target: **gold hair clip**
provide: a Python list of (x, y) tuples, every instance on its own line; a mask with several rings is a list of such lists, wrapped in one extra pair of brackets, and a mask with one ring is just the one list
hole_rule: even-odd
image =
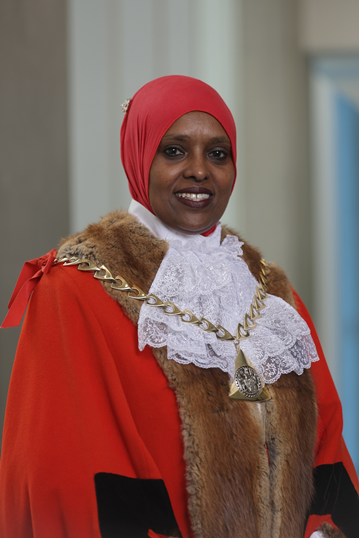
[(125, 115), (128, 109), (130, 102), (130, 98), (129, 98), (125, 100), (121, 105), (122, 110), (124, 115)]

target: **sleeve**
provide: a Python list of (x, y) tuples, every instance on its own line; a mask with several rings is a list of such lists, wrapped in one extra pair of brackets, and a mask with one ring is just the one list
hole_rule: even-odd
[(318, 352), (319, 361), (312, 364), (311, 370), (316, 389), (318, 412), (317, 439), (313, 472), (315, 490), (305, 534), (305, 538), (309, 538), (317, 529), (322, 529), (323, 536), (334, 536), (328, 528), (337, 529), (347, 538), (354, 538), (358, 536), (359, 530), (359, 485), (356, 472), (342, 436), (343, 421), (341, 404), (325, 359), (321, 345), (313, 323), (305, 306), (294, 290), (293, 292), (296, 304), (299, 313), (307, 323), (309, 327)]
[[(124, 477), (130, 481), (139, 478), (153, 491), (157, 491), (162, 478), (137, 430), (116, 365), (108, 346), (95, 309), (85, 300), (67, 270), (55, 266), (50, 272), (42, 277), (34, 292), (25, 318), (12, 373), (6, 412), (0, 468), (0, 536), (8, 538), (102, 538), (114, 535), (99, 520), (101, 509), (108, 510), (106, 493), (101, 507), (98, 500), (101, 495), (101, 484), (109, 485), (113, 477)], [(148, 536), (147, 531), (141, 528), (137, 536)], [(125, 316), (116, 305), (118, 316)], [(102, 296), (116, 304), (101, 290)], [(137, 519), (141, 516), (139, 507)], [(117, 492), (112, 493), (112, 501)]]

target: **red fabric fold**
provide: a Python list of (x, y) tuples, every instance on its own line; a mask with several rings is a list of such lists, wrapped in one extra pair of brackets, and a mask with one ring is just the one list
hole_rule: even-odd
[(56, 257), (57, 249), (53, 249), (45, 255), (35, 259), (30, 260), (25, 263), (19, 276), (10, 300), (8, 307), (9, 311), (4, 320), (0, 328), (5, 328), (17, 326), (19, 325), (21, 321), (32, 293), (36, 285), (42, 276), (44, 274), (48, 273)]

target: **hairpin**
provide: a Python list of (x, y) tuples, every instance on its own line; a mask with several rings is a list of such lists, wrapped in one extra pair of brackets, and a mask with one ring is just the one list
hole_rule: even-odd
[(121, 109), (122, 107), (123, 114), (127, 114), (126, 113), (129, 107), (130, 103), (130, 98), (126, 99), (121, 105)]

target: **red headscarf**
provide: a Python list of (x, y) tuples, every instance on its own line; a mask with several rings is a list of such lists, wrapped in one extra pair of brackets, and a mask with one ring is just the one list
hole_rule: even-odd
[(149, 174), (152, 162), (161, 139), (173, 123), (181, 116), (192, 111), (198, 111), (208, 113), (217, 119), (226, 132), (231, 142), (234, 166), (236, 162), (236, 129), (233, 117), (229, 109), (221, 97), (212, 87), (197, 79), (185, 76), (174, 75), (158, 78), (148, 83), (139, 90), (130, 101), (121, 129), (121, 158), (127, 176), (132, 197), (153, 213), (149, 199)]

